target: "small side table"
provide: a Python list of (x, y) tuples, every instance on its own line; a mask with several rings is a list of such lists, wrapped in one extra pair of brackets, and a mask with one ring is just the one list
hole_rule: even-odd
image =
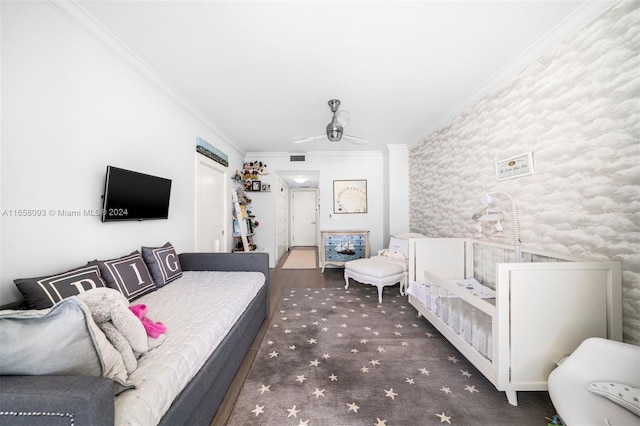
[(339, 266), (343, 266), (347, 261), (369, 257), (369, 242), (368, 238), (369, 234), (369, 230), (321, 230), (321, 237), (320, 260), (323, 274), (326, 265), (330, 264)]

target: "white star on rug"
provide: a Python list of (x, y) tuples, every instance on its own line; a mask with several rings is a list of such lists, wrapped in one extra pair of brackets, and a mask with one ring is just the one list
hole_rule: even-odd
[(296, 348), (296, 345), (293, 345), (289, 346), (289, 349), (292, 350), (296, 350), (297, 346)]
[(368, 343), (368, 339), (364, 339), (364, 338), (360, 340), (360, 343), (364, 344)]
[(465, 389), (463, 390), (469, 391), (472, 395), (475, 392), (479, 392), (479, 390), (475, 389), (475, 385), (465, 385)]
[(290, 334), (292, 332), (291, 329), (285, 329), (284, 332), (286, 334)]
[(412, 385), (415, 383), (414, 380), (415, 379), (410, 378), (406, 378), (406, 382)]
[(297, 418), (297, 413), (298, 413), (301, 411), (296, 409), (296, 405), (295, 405), (291, 408), (286, 410), (289, 412), (289, 413), (287, 417), (291, 417), (292, 416), (296, 418)]
[(318, 367), (319, 365), (319, 361), (320, 360), (316, 359), (312, 361), (311, 360), (309, 366), (313, 366)]
[(316, 388), (314, 392), (311, 393), (316, 396), (317, 399), (320, 395), (321, 396), (325, 397), (325, 393), (324, 395), (325, 389), (319, 390), (321, 389)]
[(353, 403), (347, 403), (348, 408), (349, 407), (348, 411), (355, 411), (353, 412), (357, 413), (360, 407), (355, 404), (355, 402), (351, 402)]
[(446, 416), (444, 412), (440, 413), (442, 414), (436, 414), (439, 418), (440, 416), (440, 421), (441, 423), (445, 422), (449, 424), (451, 424), (450, 419), (452, 417)]
[(338, 379), (338, 378), (335, 374), (331, 374), (331, 376), (329, 376), (330, 380), (333, 381), (337, 381)]
[(428, 375), (426, 376), (430, 375), (430, 370), (429, 372), (426, 368), (422, 368), (418, 370), (424, 375)]
[(260, 394), (264, 394), (264, 392), (269, 392), (270, 390), (270, 384), (269, 386), (265, 386), (264, 383), (261, 388), (258, 390), (262, 393)]
[(408, 342), (404, 341), (402, 343), (401, 341), (401, 346), (409, 346)]
[(303, 383), (306, 379), (307, 380), (305, 376), (303, 375), (298, 375), (296, 379), (296, 381), (301, 382), (299, 383)]
[(361, 371), (364, 373), (368, 373), (369, 371), (369, 370), (366, 366), (362, 366), (364, 367), (361, 367)]
[(304, 422), (301, 418), (300, 421), (298, 425), (299, 426), (309, 426), (309, 419), (308, 419), (305, 421)]
[(264, 408), (264, 404), (263, 406), (256, 405), (254, 410), (252, 410), (252, 412), (255, 413), (256, 418), (259, 414), (264, 413), (263, 408)]
[(450, 361), (454, 363), (454, 364), (458, 362), (459, 360), (454, 356), (449, 356), (448, 359)]
[(385, 397), (389, 397), (393, 400), (395, 400), (395, 396), (398, 396), (398, 394), (393, 391), (393, 388), (388, 389), (390, 390), (384, 390), (385, 394), (386, 394)]
[(382, 420), (378, 418), (375, 419), (377, 420), (376, 423), (375, 422), (374, 426), (386, 426), (386, 420)]
[(369, 363), (374, 366), (376, 365), (380, 365), (380, 361), (378, 360), (374, 360), (372, 359)]
[(276, 343), (272, 341), (270, 339), (267, 343), (268, 345), (272, 345)]
[(311, 344), (317, 344), (317, 339), (313, 338), (309, 338), (311, 339), (308, 339), (308, 343)]
[(452, 393), (453, 392), (449, 389), (451, 388), (445, 387), (443, 386), (440, 390), (444, 392), (446, 394)]
[(471, 377), (473, 375), (466, 370), (459, 369), (462, 374), (463, 375), (467, 377)]
[(272, 358), (277, 357), (279, 355), (278, 352), (274, 351), (273, 350), (270, 354), (269, 352), (269, 357)]
[(382, 347), (378, 346), (377, 351), (380, 353), (386, 352), (386, 350)]
[(322, 355), (322, 358), (325, 359), (329, 359), (330, 357), (330, 355), (325, 353), (325, 354)]
[(351, 348), (351, 353), (354, 353), (355, 354), (359, 352), (358, 349), (354, 348), (352, 350)]

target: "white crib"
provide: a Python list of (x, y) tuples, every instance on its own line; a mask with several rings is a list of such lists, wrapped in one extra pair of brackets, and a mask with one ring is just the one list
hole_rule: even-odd
[(571, 353), (587, 337), (601, 337), (617, 340), (622, 340), (621, 265), (617, 262), (603, 261), (545, 252), (522, 250), (522, 262), (515, 264), (516, 254), (513, 246), (473, 239), (444, 239), (418, 238), (410, 240), (409, 281), (409, 302), (428, 320), (500, 391), (504, 391), (510, 404), (517, 405), (517, 391), (547, 390), (547, 378), (560, 360)]

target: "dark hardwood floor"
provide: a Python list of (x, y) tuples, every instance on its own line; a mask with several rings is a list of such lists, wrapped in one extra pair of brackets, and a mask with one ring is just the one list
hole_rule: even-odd
[[(266, 319), (247, 354), (211, 424), (213, 426), (222, 426), (226, 425), (239, 394), (241, 388), (248, 374), (271, 319), (274, 314), (277, 304), (281, 297), (283, 289), (290, 288), (319, 288), (344, 287), (344, 270), (340, 268), (326, 268), (323, 274), (319, 268), (302, 270), (282, 269), (282, 266), (291, 252), (287, 252), (282, 258), (276, 267), (270, 270), (270, 317)], [(307, 249), (316, 251), (316, 262), (317, 260), (317, 247), (306, 247), (297, 249)]]

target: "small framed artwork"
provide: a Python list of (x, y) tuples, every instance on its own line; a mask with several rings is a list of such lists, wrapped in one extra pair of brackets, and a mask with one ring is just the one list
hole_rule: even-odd
[(261, 191), (261, 181), (259, 181), (255, 180), (257, 181), (252, 181), (252, 191)]
[(270, 185), (263, 183), (261, 185), (261, 192), (266, 192), (270, 191)]
[(334, 214), (340, 214), (367, 213), (368, 211), (367, 200), (367, 180), (333, 180), (333, 187)]
[(495, 169), (498, 182), (499, 181), (531, 175), (534, 173), (532, 151), (526, 153), (495, 162)]

